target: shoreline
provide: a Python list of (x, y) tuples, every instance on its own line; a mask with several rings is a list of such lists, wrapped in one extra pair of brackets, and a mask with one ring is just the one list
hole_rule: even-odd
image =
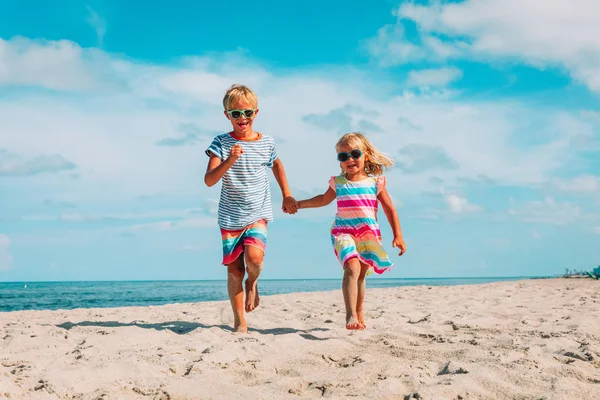
[[(80, 308), (109, 308), (199, 303), (228, 300), (226, 289), (226, 280), (219, 281), (171, 281), (69, 282), (13, 283), (0, 283), (0, 313), (29, 310), (70, 310)], [(513, 277), (439, 278), (381, 278), (375, 277), (366, 282), (368, 289), (420, 286), (433, 286), (477, 285), (493, 282), (511, 282), (535, 279), (548, 279), (536, 277)], [(282, 294), (336, 291), (341, 288), (341, 279), (287, 280), (278, 280), (260, 279), (259, 286), (262, 296)]]
[[(21, 284), (40, 283), (44, 284), (51, 283), (130, 283), (175, 282), (181, 283), (188, 282), (226, 282), (226, 279), (152, 279), (150, 280), (73, 280), (33, 281), (0, 281), (0, 284)], [(488, 277), (472, 276), (462, 277), (464, 276), (450, 277), (410, 277), (392, 278), (373, 276), (370, 279), (381, 280), (405, 280), (409, 281), (418, 280), (477, 280), (492, 279), (496, 280), (535, 279), (551, 279), (564, 277), (560, 275), (554, 276), (490, 276)], [(327, 281), (338, 280), (340, 277), (324, 278), (294, 278), (290, 279), (282, 278), (262, 278), (261, 276), (260, 281)]]
[(378, 399), (406, 398), (441, 399), (514, 399), (565, 398), (600, 399), (600, 287), (597, 281), (554, 278), (455, 286), (410, 286), (367, 290), (365, 307), (366, 331), (345, 331), (343, 303), (340, 291), (274, 295), (262, 298), (260, 307), (248, 315), (249, 334), (231, 333), (232, 316), (228, 301), (219, 301), (180, 305), (65, 310), (17, 311), (2, 314), (0, 325), (0, 398), (21, 399), (225, 399), (238, 398), (259, 399), (338, 398), (350, 396)]

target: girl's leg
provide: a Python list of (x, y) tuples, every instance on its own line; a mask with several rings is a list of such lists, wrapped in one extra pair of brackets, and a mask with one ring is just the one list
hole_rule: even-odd
[(245, 255), (246, 269), (248, 275), (245, 284), (246, 294), (245, 311), (249, 312), (253, 311), (259, 304), (260, 299), (258, 292), (257, 281), (263, 266), (264, 252), (260, 249), (254, 246), (246, 245), (244, 253)]
[(234, 328), (236, 332), (240, 332), (247, 333), (247, 326), (244, 314), (244, 293), (242, 285), (245, 272), (243, 257), (239, 257), (234, 261), (227, 265), (228, 273), (228, 293), (234, 316)]
[(345, 263), (344, 268), (344, 275), (342, 284), (342, 288), (346, 311), (346, 328), (351, 330), (362, 329), (362, 327), (358, 320), (357, 311), (358, 283), (358, 279), (360, 274), (361, 268), (359, 260), (356, 258), (352, 258)]
[(361, 262), (360, 265), (360, 272), (358, 278), (357, 284), (358, 288), (357, 299), (357, 304), (356, 308), (357, 312), (357, 317), (359, 322), (362, 326), (363, 330), (366, 326), (363, 314), (363, 304), (366, 292), (366, 281), (365, 277), (367, 272), (369, 268), (369, 265)]

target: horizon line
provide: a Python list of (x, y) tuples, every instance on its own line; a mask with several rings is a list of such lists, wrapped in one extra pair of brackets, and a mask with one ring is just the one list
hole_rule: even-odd
[[(226, 282), (228, 279), (152, 279), (150, 280), (56, 280), (34, 281), (27, 281), (23, 280), (17, 281), (0, 281), (0, 284), (17, 283), (108, 283), (113, 282), (117, 283), (132, 282)], [(537, 279), (561, 277), (561, 273), (554, 275), (538, 275), (506, 276), (467, 276), (445, 277), (421, 277), (399, 278), (370, 277), (371, 279), (382, 280), (440, 280), (463, 279), (513, 279), (518, 278)], [(265, 278), (260, 281), (325, 281), (338, 280), (341, 278)]]

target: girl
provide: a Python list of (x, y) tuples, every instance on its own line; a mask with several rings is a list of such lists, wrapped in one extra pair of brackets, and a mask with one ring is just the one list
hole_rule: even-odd
[(377, 219), (378, 200), (380, 202), (390, 224), (394, 235), (392, 246), (400, 249), (401, 256), (406, 250), (396, 210), (385, 187), (385, 178), (382, 174), (384, 169), (393, 165), (393, 161), (375, 148), (365, 136), (359, 133), (348, 133), (341, 137), (336, 145), (337, 157), (341, 167), (341, 176), (330, 177), (328, 190), (324, 194), (298, 202), (298, 209), (328, 206), (337, 196), (337, 213), (331, 229), (331, 238), (335, 253), (344, 269), (344, 274), (342, 287), (346, 311), (346, 328), (353, 330), (366, 328), (363, 313), (363, 305), (366, 287), (365, 276), (373, 271), (379, 275), (394, 266), (381, 245), (381, 235)]

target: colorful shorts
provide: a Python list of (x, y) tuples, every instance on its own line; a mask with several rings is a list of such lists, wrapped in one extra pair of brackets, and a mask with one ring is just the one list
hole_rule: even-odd
[(267, 239), (267, 220), (260, 220), (252, 224), (251, 224), (240, 230), (231, 230), (221, 229), (223, 254), (223, 265), (228, 265), (237, 259), (244, 252), (244, 246), (253, 246), (258, 248), (264, 252), (265, 250)]

